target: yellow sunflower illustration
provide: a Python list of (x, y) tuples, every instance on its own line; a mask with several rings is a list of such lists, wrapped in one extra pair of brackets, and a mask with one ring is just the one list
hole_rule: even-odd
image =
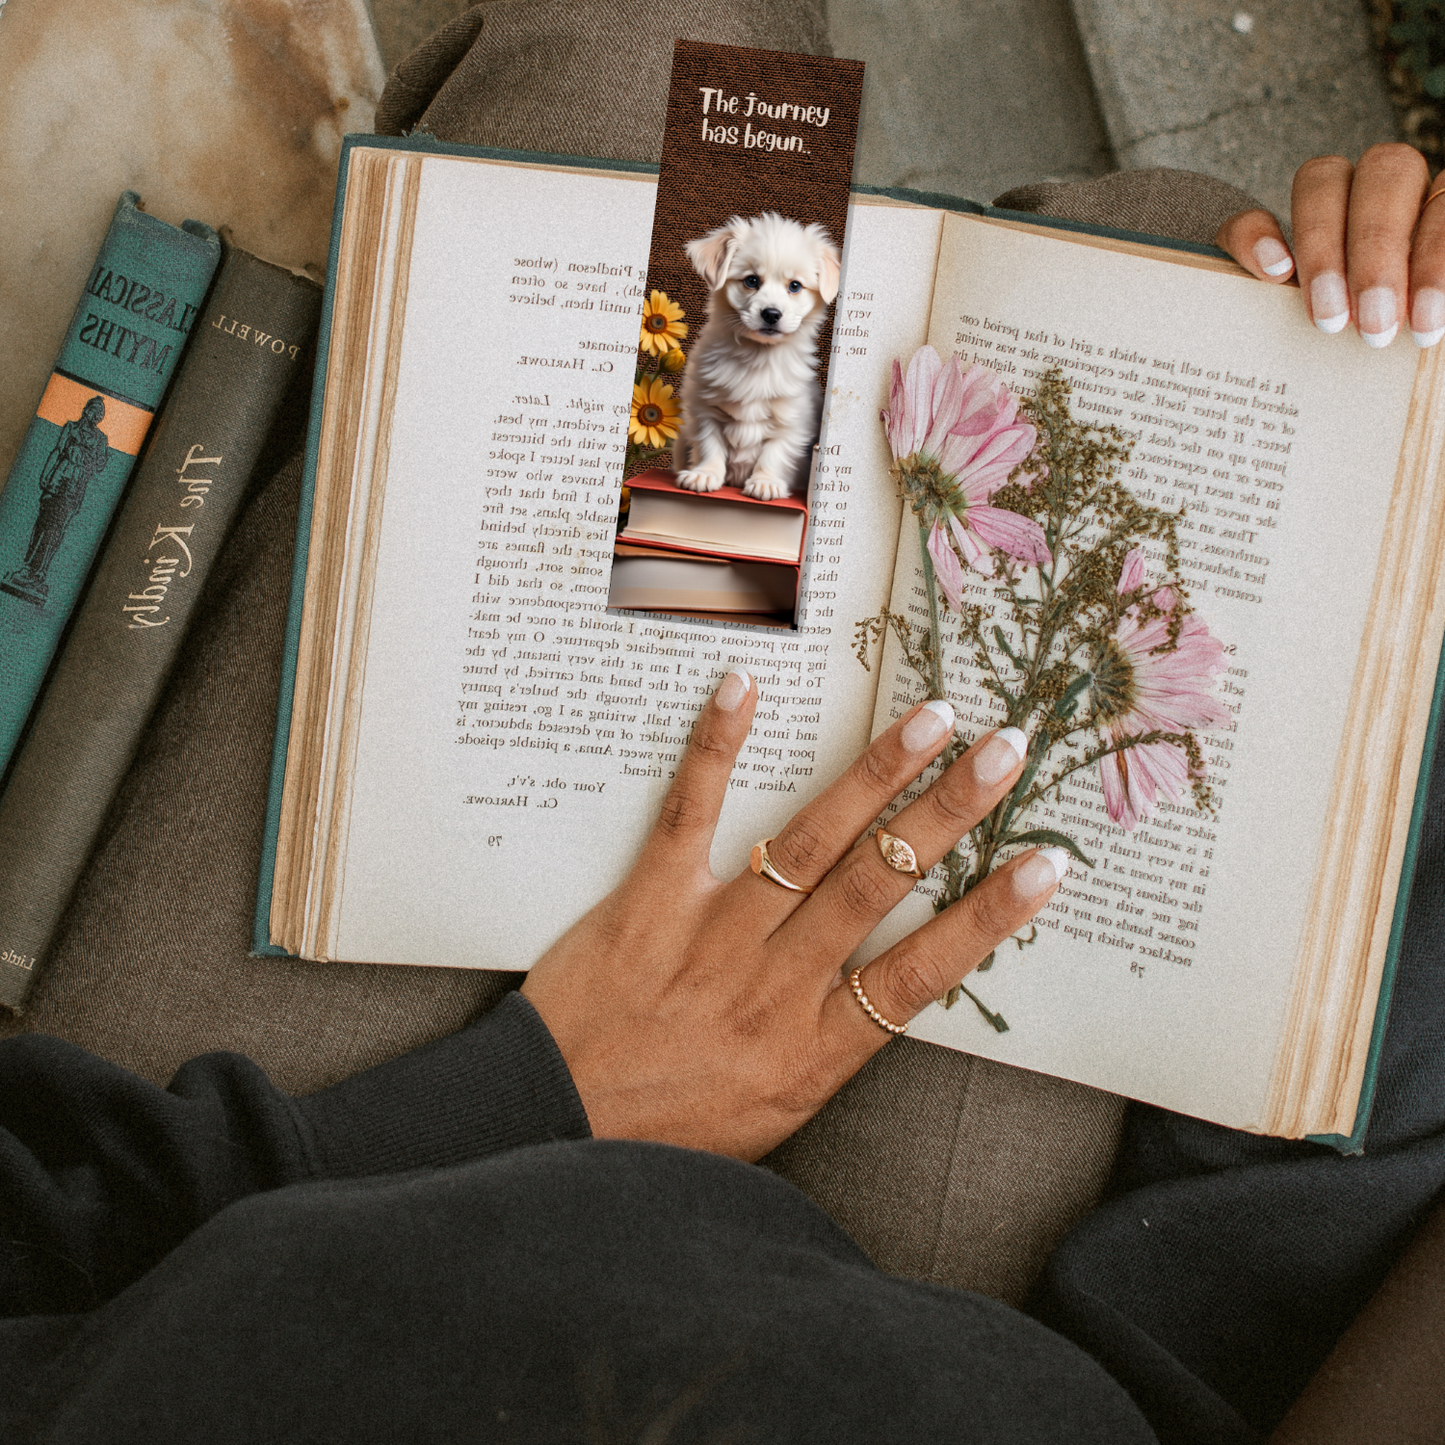
[(635, 385), (629, 425), (629, 437), (633, 442), (652, 448), (662, 448), (669, 441), (677, 436), (680, 405), (672, 387), (666, 384), (660, 378), (654, 377)]
[(686, 359), (684, 353), (678, 348), (667, 353), (663, 358), (661, 365), (664, 370), (671, 373), (676, 373), (683, 369)]
[(679, 342), (687, 336), (688, 328), (682, 319), (686, 313), (662, 291), (653, 290), (644, 306), (640, 344), (642, 350), (663, 356), (676, 349)]

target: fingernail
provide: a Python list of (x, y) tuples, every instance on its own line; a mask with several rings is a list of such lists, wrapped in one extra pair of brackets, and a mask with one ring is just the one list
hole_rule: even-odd
[(927, 751), (952, 732), (955, 718), (954, 710), (947, 701), (934, 700), (927, 703), (908, 723), (902, 731), (901, 740), (905, 750), (912, 752)]
[(1311, 309), (1317, 328), (1328, 334), (1335, 334), (1344, 329), (1349, 320), (1349, 297), (1344, 278), (1337, 273), (1327, 272), (1314, 277), (1310, 289)]
[(1436, 345), (1445, 335), (1445, 292), (1435, 288), (1422, 288), (1415, 296), (1411, 319), (1412, 337), (1419, 348), (1426, 348)]
[(1017, 897), (1022, 900), (1032, 899), (1057, 884), (1069, 872), (1069, 856), (1065, 849), (1056, 846), (1043, 848), (1020, 865), (1012, 874), (1013, 887)]
[(1388, 345), (1398, 331), (1396, 299), (1392, 289), (1385, 287), (1373, 287), (1361, 293), (1359, 300), (1359, 324), (1362, 337), (1367, 344), (1375, 348), (1381, 348)]
[(1027, 738), (1020, 729), (1009, 727), (1000, 730), (987, 740), (972, 757), (972, 766), (976, 780), (985, 786), (991, 786), (1001, 781), (1019, 765), (1027, 751)]
[(1287, 249), (1278, 239), (1271, 237), (1263, 237), (1253, 247), (1254, 257), (1266, 275), (1273, 277), (1283, 276), (1293, 269), (1294, 261)]
[(730, 712), (735, 711), (747, 696), (752, 684), (752, 679), (747, 669), (737, 668), (726, 676), (715, 693), (715, 701), (718, 708), (723, 711)]

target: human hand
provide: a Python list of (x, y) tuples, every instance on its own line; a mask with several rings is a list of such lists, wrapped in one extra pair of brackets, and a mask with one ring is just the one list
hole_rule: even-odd
[(1434, 346), (1445, 334), (1445, 206), (1430, 204), (1445, 186), (1445, 176), (1430, 190), (1427, 164), (1419, 152), (1404, 144), (1381, 144), (1368, 149), (1355, 167), (1338, 155), (1308, 160), (1295, 174), (1292, 197), (1293, 255), (1275, 218), (1262, 208), (1238, 213), (1222, 225), (1215, 242), (1255, 275), (1278, 284), (1287, 281), (1298, 264), (1299, 282), (1310, 317), (1321, 331), (1334, 334), (1354, 321), (1363, 339), (1372, 347), (1386, 347), (1406, 320), (1418, 347)]
[[(952, 732), (953, 710), (937, 701), (914, 709), (876, 739), (843, 775), (789, 821), (768, 847), (774, 868), (812, 893), (794, 892), (749, 871), (723, 882), (709, 872), (709, 849), (732, 769), (751, 724), (758, 691), (746, 672), (727, 676), (700, 716), (657, 823), (629, 877), (539, 960), (521, 989), (547, 1025), (566, 1060), (596, 1135), (657, 1140), (755, 1160), (797, 1129), (891, 1036), (867, 1016), (842, 976), (842, 964), (916, 881), (886, 865), (872, 837), (857, 841), (885, 806), (939, 754)], [(870, 963), (861, 973), (865, 992), (884, 1018), (901, 1025), (954, 984), (1048, 901), (1066, 866), (1061, 849), (1032, 850), (1009, 861), (953, 906)], [(1010, 729), (983, 737), (887, 826), (911, 844), (926, 872), (1006, 794), (1021, 772), (1023, 735)]]

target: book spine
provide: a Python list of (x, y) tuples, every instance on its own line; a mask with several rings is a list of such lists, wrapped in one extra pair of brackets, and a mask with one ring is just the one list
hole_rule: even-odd
[(0, 497), (0, 775), (11, 756), (58, 643), (200, 309), (220, 257), (220, 240), (209, 227), (190, 220), (177, 228), (142, 212), (135, 192), (123, 194), (71, 322), (58, 357)]
[(218, 279), (196, 328), (195, 338), (158, 422), (15, 763), (0, 805), (0, 1004), (20, 1012), (49, 949), (63, 911), (132, 758), (143, 744), (147, 724), (177, 656), (206, 577), (239, 509), (263, 445), (315, 335), (322, 296), (319, 285), (229, 246)]

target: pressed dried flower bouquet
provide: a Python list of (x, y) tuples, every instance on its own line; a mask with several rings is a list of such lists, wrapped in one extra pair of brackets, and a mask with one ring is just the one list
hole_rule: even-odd
[[(1057, 369), (1045, 374), (1033, 394), (1017, 399), (993, 372), (923, 346), (904, 367), (895, 359), (889, 405), (881, 415), (894, 461), (891, 474), (917, 522), (929, 622), (920, 633), (906, 617), (888, 609), (857, 624), (857, 656), (867, 667), (870, 647), (890, 626), (930, 698), (945, 699), (961, 668), (994, 699), (999, 725), (1022, 729), (1029, 739), (1024, 771), (1010, 793), (944, 860), (940, 910), (963, 896), (1016, 848), (1042, 844), (1063, 846), (1085, 867), (1094, 866), (1073, 836), (1029, 822), (1031, 810), (1079, 770), (1096, 767), (1110, 818), (1129, 831), (1150, 816), (1161, 797), (1173, 803), (1190, 793), (1201, 812), (1215, 806), (1196, 730), (1228, 721), (1212, 687), (1225, 662), (1224, 649), (1192, 606), (1179, 573), (1179, 512), (1143, 505), (1119, 479), (1131, 452), (1119, 427), (1078, 421), (1069, 412), (1070, 384)], [(948, 1006), (965, 993), (998, 1031), (1006, 1022), (962, 984), (942, 1000)], [(1158, 559), (1163, 576), (1150, 578), (1144, 550)], [(963, 749), (956, 738), (943, 755), (944, 767)], [(956, 624), (945, 634), (943, 612)], [(948, 657), (948, 635), (959, 655)]]

